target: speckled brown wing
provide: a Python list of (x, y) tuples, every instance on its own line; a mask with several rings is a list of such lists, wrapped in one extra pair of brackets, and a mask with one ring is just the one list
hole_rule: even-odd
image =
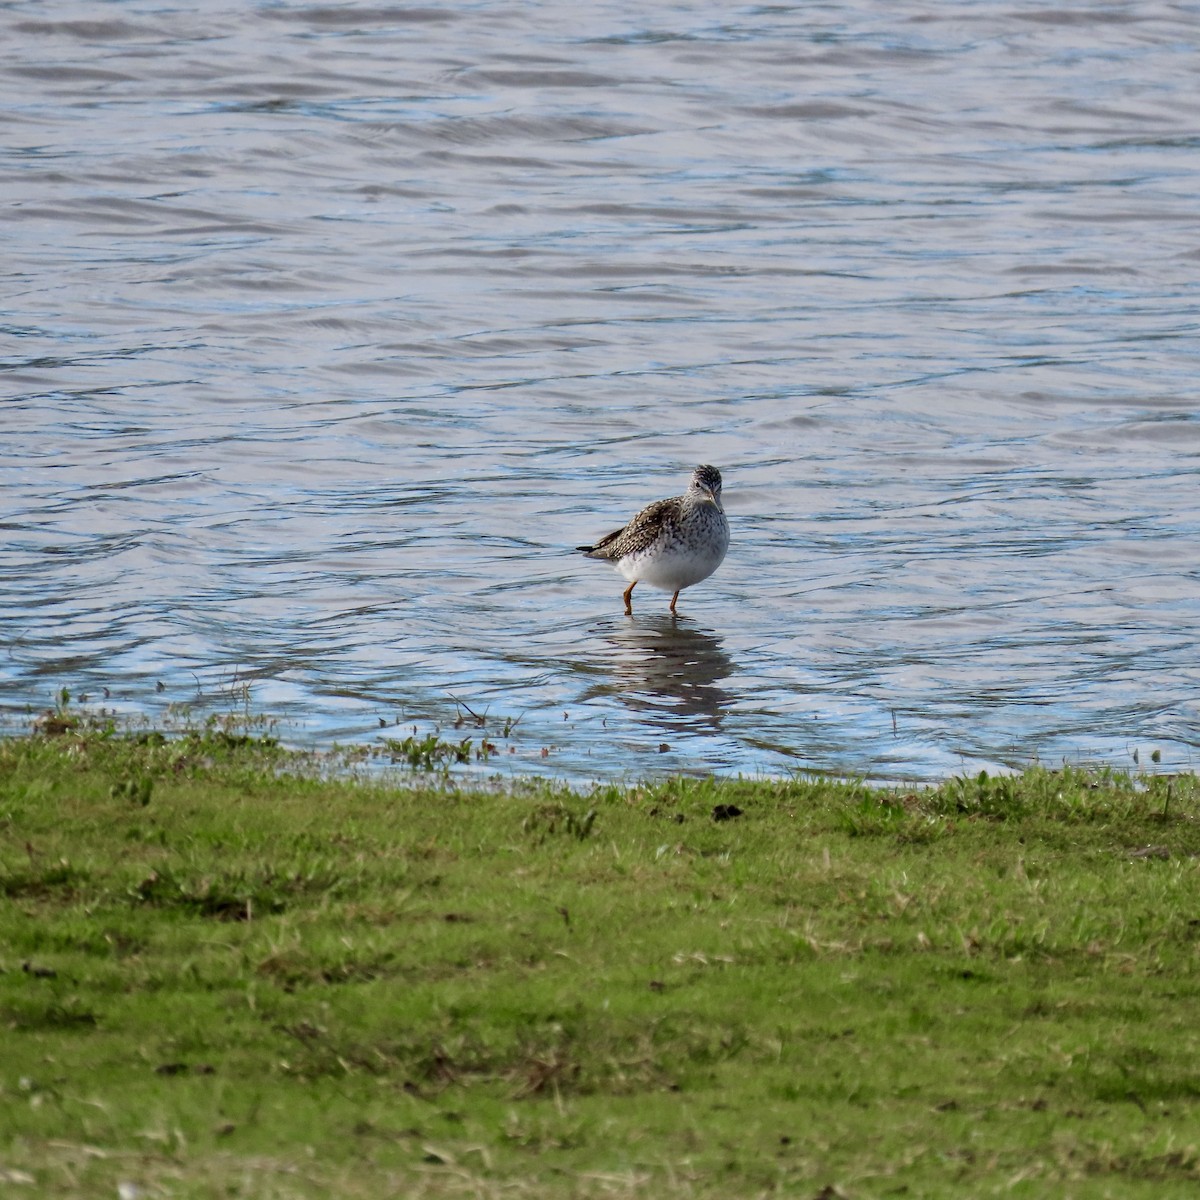
[(628, 555), (642, 552), (654, 543), (665, 526), (678, 521), (681, 509), (680, 497), (656, 501), (640, 511), (628, 524), (598, 540), (594, 545), (576, 547), (589, 557), (610, 561), (618, 561)]

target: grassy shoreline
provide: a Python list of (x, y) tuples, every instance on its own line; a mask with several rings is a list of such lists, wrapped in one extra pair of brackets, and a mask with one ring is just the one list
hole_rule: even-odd
[(169, 739), (66, 725), (0, 743), (0, 1178), (16, 1195), (237, 1196), (725, 1196), (1191, 1195), (1200, 1179), (1200, 824), (1197, 780), (1038, 769), (1010, 778), (962, 778), (916, 792), (824, 780), (677, 780), (579, 793), (541, 782), (501, 788), (332, 778), (266, 740), (206, 728)]

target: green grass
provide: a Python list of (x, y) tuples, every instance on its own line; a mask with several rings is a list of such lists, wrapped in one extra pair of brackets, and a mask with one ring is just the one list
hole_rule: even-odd
[(852, 783), (684, 780), (580, 796), (542, 784), (497, 789), (332, 779), (269, 742), (207, 730), (176, 738), (128, 738), (67, 723), (47, 734), (0, 742), (0, 1183), (15, 1196), (111, 1197), (123, 1183), (150, 1197), (732, 1197), (1193, 1196), (1200, 1181), (1200, 791), (1193, 780), (1034, 770), (1016, 779), (956, 779), (928, 792), (881, 791)]

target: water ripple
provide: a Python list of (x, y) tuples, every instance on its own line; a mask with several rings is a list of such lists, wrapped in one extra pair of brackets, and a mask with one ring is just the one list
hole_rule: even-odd
[[(372, 740), (397, 722), (443, 726), (486, 709), (489, 734), (521, 719), (484, 770), (543, 771), (579, 780), (660, 773), (821, 770), (910, 779), (1067, 756), (1163, 770), (1192, 769), (1200, 737), (1200, 677), (1192, 647), (1200, 608), (1200, 430), (1194, 394), (1200, 300), (1195, 280), (1196, 100), (1192, 18), (1166, 2), (1096, 8), (897, 5), (672, 9), (487, 3), (459, 9), (363, 3), (229, 10), (217, 38), (203, 14), (132, 7), (107, 17), (80, 0), (45, 7), (24, 0), (0, 10), (0, 29), (21, 52), (0, 79), (11, 127), (3, 193), (10, 224), (8, 322), (0, 327), (4, 546), (0, 547), (0, 708), (13, 729), (67, 686), (124, 713), (252, 705), (281, 714), (296, 741)], [(721, 465), (735, 540), (720, 573), (682, 598), (678, 623), (653, 591), (624, 619), (618, 579), (569, 550), (676, 488), (699, 460)]]

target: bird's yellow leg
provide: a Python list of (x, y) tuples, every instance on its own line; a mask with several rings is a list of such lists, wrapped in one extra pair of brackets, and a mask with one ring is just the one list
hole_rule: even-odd
[(635, 579), (628, 587), (623, 594), (626, 615), (632, 615), (632, 610), (631, 599), (632, 593), (637, 581)]

